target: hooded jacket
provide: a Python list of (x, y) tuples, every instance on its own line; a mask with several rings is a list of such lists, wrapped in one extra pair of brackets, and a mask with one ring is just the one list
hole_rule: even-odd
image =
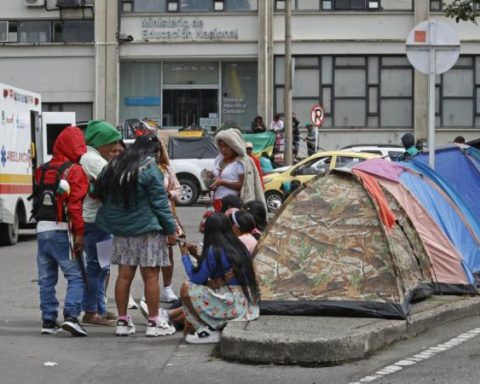
[(218, 133), (215, 137), (215, 142), (218, 148), (219, 141), (223, 141), (238, 155), (238, 159), (242, 164), (245, 170), (243, 184), (240, 193), (240, 198), (244, 203), (255, 200), (262, 202), (266, 206), (265, 198), (262, 185), (262, 181), (253, 160), (246, 154), (245, 143), (239, 130), (234, 128), (229, 128)]
[[(64, 202), (68, 210), (70, 221), (72, 225), (72, 230), (75, 235), (83, 235), (84, 231), (84, 221), (82, 215), (82, 204), (88, 190), (88, 180), (82, 168), (78, 163), (80, 158), (86, 151), (86, 145), (84, 136), (81, 130), (77, 127), (69, 126), (62, 131), (55, 141), (53, 149), (53, 155), (50, 164), (53, 167), (58, 168), (68, 160), (74, 164), (63, 173), (63, 178), (69, 183), (70, 189), (69, 195), (60, 197), (59, 206)], [(35, 179), (36, 183), (40, 183), (41, 173), (40, 167), (35, 172)], [(45, 177), (45, 183), (55, 182), (49, 177)], [(58, 215), (58, 221), (62, 223), (66, 219)]]

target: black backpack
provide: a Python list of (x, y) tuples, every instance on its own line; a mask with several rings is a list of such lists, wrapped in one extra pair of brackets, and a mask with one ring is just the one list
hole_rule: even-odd
[[(58, 222), (57, 209), (57, 203), (58, 187), (63, 174), (73, 163), (69, 161), (65, 161), (61, 166), (57, 167), (52, 166), (49, 162), (45, 163), (40, 166), (41, 174), (39, 182), (34, 184), (32, 195), (27, 200), (33, 200), (32, 207), (32, 214), (31, 218), (35, 218), (36, 222), (43, 221), (51, 221)], [(48, 172), (55, 172), (55, 178), (53, 183), (45, 183), (45, 177)], [(65, 211), (62, 207), (62, 217), (65, 221)]]

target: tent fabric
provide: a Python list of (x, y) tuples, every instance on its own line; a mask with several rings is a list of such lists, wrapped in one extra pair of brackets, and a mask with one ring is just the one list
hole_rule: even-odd
[(359, 316), (375, 316), (391, 318), (407, 318), (411, 300), (418, 294), (429, 295), (432, 278), (428, 257), (416, 232), (406, 214), (398, 205), (393, 198), (389, 197), (389, 205), (401, 225), (394, 225), (391, 231), (386, 231), (378, 215), (377, 209), (370, 196), (359, 180), (352, 175), (334, 172), (326, 176), (313, 180), (289, 199), (258, 244), (255, 259), (255, 266), (260, 283), (261, 295), (260, 311), (265, 314), (291, 314), (312, 315), (341, 313)]
[(379, 216), (385, 226), (389, 230), (391, 230), (396, 220), (395, 216), (391, 210), (381, 189), (380, 186), (375, 178), (364, 172), (358, 170), (354, 170), (353, 173), (362, 181), (365, 188), (369, 193), (372, 198), (376, 201), (378, 208), (379, 212)]
[(433, 277), (436, 283), (442, 285), (436, 291), (448, 292), (449, 288), (456, 292), (468, 292), (472, 290), (469, 287), (472, 282), (467, 279), (462, 264), (462, 257), (453, 245), (443, 233), (434, 221), (415, 197), (411, 195), (409, 191), (399, 183), (395, 183), (381, 178), (378, 183), (384, 188), (396, 199), (408, 215), (421, 239), (431, 262)]
[(466, 221), (445, 194), (430, 184), (425, 182), (421, 178), (410, 173), (404, 173), (401, 178), (401, 182), (411, 191), (427, 210), (432, 217), (463, 257), (465, 264), (466, 272), (472, 282), (472, 273), (480, 270), (480, 249), (475, 239), (467, 226)]
[[(446, 180), (449, 184), (468, 206), (476, 218), (480, 223), (480, 204), (478, 204), (478, 196), (480, 196), (480, 167), (478, 159), (480, 156), (475, 148), (471, 148), (461, 145), (452, 144), (435, 150), (435, 170), (442, 178)], [(414, 163), (422, 163), (428, 166), (428, 152), (415, 156)], [(434, 179), (435, 183), (438, 180)]]
[(405, 166), (401, 163), (398, 162), (394, 163), (389, 162), (387, 167), (384, 159), (370, 159), (372, 160), (362, 162), (356, 165), (355, 165), (354, 169), (366, 172), (383, 178), (391, 181), (398, 182), (400, 179), (401, 174), (405, 171)]
[(470, 226), (478, 238), (480, 235), (480, 222), (474, 214), (467, 203), (463, 199), (451, 186), (449, 182), (446, 180), (438, 173), (425, 164), (414, 160), (407, 163), (404, 163), (406, 167), (410, 168), (427, 177), (440, 187), (449, 197), (455, 204), (465, 217)]
[(170, 137), (168, 144), (169, 157), (172, 159), (191, 159), (195, 158), (200, 159), (213, 159), (218, 155), (218, 151), (211, 136), (204, 136), (200, 137)]

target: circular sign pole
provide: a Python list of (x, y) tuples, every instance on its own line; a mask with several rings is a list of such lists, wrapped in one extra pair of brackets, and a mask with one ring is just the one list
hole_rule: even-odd
[(459, 57), (460, 51), (460, 43), (457, 34), (451, 27), (444, 23), (433, 20), (429, 20), (420, 23), (413, 28), (408, 35), (406, 49), (408, 58), (413, 67), (423, 73), (428, 74), (428, 136), (429, 158), (429, 166), (434, 170), (435, 162), (435, 76), (444, 73), (453, 67)]
[(311, 112), (311, 119), (312, 123), (315, 127), (315, 144), (314, 148), (316, 153), (318, 150), (318, 129), (323, 123), (325, 115), (322, 107), (320, 104), (316, 104), (312, 107)]

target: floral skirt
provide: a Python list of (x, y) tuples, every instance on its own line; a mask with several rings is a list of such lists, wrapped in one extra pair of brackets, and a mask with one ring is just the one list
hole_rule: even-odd
[(170, 266), (170, 261), (168, 255), (168, 250), (165, 236), (158, 232), (152, 232), (141, 235), (125, 237), (115, 236), (113, 240), (113, 250), (111, 258), (111, 264), (115, 264), (145, 267), (165, 267)]
[[(232, 286), (226, 285), (214, 290), (206, 286), (189, 283), (189, 288), (188, 293), (191, 299), (194, 309), (202, 320), (213, 329), (222, 329), (228, 321), (250, 321), (259, 318), (259, 307), (249, 302), (242, 290), (240, 286)], [(191, 323), (196, 330), (203, 326), (187, 307), (183, 306), (187, 321)]]

